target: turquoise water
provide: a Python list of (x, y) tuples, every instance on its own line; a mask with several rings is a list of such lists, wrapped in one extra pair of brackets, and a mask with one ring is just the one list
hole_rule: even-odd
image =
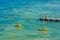
[[(43, 21), (39, 21), (40, 16), (48, 16), (49, 18), (53, 17), (54, 18), (60, 18), (60, 1), (54, 0), (29, 0), (31, 1), (27, 0), (0, 0), (0, 40), (60, 40), (60, 31), (59, 33), (60, 29), (60, 22), (53, 22)], [(48, 29), (49, 30), (45, 32), (39, 31), (37, 30), (42, 27), (43, 27), (44, 27)], [(23, 25), (19, 28), (17, 28), (13, 25), (17, 24), (17, 23)]]

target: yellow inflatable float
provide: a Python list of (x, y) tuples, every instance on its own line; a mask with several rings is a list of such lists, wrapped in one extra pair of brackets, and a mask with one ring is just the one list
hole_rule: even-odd
[(43, 27), (37, 30), (41, 31), (47, 31), (48, 29)]
[(15, 27), (19, 28), (20, 27), (23, 25), (19, 24), (15, 24)]

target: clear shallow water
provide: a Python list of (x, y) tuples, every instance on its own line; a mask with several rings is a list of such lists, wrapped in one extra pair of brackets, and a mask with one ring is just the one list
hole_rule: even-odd
[[(60, 40), (59, 36), (60, 38), (60, 31), (59, 33), (60, 29), (60, 22), (53, 22), (39, 21), (40, 16), (48, 16), (49, 18), (53, 17), (54, 18), (60, 18), (60, 1), (54, 0), (49, 0), (51, 1), (47, 0), (43, 1), (45, 0), (42, 0), (38, 1), (40, 0), (29, 0), (31, 1), (25, 0), (17, 0), (19, 1), (15, 0), (8, 0), (10, 1), (6, 0), (7, 1), (1, 0), (3, 1), (0, 0), (0, 40)], [(49, 29), (48, 30), (47, 32), (38, 31), (39, 27), (40, 29), (41, 27), (45, 27)], [(22, 25), (20, 28), (16, 28), (14, 25), (17, 23), (18, 23)]]

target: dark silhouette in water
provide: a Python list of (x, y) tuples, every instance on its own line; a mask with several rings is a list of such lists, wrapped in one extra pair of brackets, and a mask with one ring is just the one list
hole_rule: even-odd
[(46, 16), (41, 16), (40, 19), (40, 21), (49, 21), (60, 22), (60, 19), (58, 18), (49, 18)]

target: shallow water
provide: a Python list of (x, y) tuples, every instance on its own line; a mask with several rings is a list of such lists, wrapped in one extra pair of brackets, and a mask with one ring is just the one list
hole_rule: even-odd
[[(49, 0), (51, 1), (47, 0), (43, 1), (45, 0), (29, 0), (31, 1), (25, 0), (17, 0), (19, 1), (15, 0), (11, 0), (7, 1), (9, 0), (3, 1), (5, 0), (0, 0), (0, 40), (60, 40), (60, 31), (59, 33), (60, 29), (60, 22), (56, 22), (42, 21), (39, 20), (40, 16), (48, 16), (49, 18), (53, 17), (54, 18), (60, 18), (60, 1), (54, 0)], [(38, 31), (39, 27), (40, 28), (43, 27), (44, 27), (48, 29), (48, 30), (44, 32), (42, 31)], [(16, 24), (18, 24), (16, 23), (23, 25), (21, 27), (17, 28), (14, 26)]]

